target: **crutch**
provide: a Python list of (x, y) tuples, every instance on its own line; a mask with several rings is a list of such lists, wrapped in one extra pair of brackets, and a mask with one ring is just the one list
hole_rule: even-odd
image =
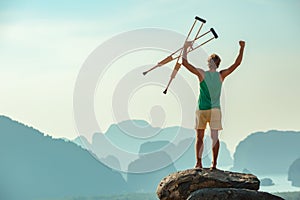
[[(210, 32), (213, 34), (213, 37), (202, 43), (194, 48), (189, 49), (188, 52), (188, 53), (195, 50), (196, 49), (202, 46), (212, 40), (218, 38), (218, 36), (214, 29), (212, 27), (210, 30), (203, 34), (198, 37), (194, 38), (196, 39), (192, 41), (192, 44), (198, 39), (202, 37)], [(162, 92), (165, 94), (166, 94), (169, 87), (172, 81), (175, 77), (179, 69), (180, 69), (181, 63), (178, 62), (181, 56), (182, 50), (180, 54), (180, 55), (174, 58), (175, 60), (177, 57), (177, 61), (171, 75), (171, 77), (168, 83), (166, 89)]]
[[(192, 41), (192, 43), (193, 43), (201, 37), (211, 32), (213, 35), (213, 37), (204, 42), (199, 45), (195, 47), (191, 47), (188, 51), (187, 53), (189, 53), (197, 49), (207, 43), (214, 39), (217, 39), (218, 37), (218, 36), (214, 29), (212, 27), (210, 30), (198, 37), (197, 38), (197, 39)], [(172, 57), (172, 59), (171, 61), (176, 59), (179, 59), (177, 58), (181, 56), (175, 56), (177, 57)]]
[[(182, 47), (180, 48), (167, 57), (161, 61), (156, 65), (148, 70), (144, 72), (143, 71), (143, 75), (145, 75), (149, 72), (153, 70), (158, 67), (160, 67), (176, 59), (178, 57), (174, 58), (173, 59), (173, 55), (174, 55), (180, 51), (180, 56), (182, 52)], [(195, 41), (197, 37), (199, 38), (198, 39), (201, 37), (198, 37), (199, 34), (201, 30), (204, 23), (206, 23), (206, 20), (203, 19), (197, 16), (196, 15), (195, 20), (185, 40), (185, 42), (187, 41), (197, 21), (201, 21), (202, 22), (200, 28), (199, 28), (195, 37), (194, 39)]]

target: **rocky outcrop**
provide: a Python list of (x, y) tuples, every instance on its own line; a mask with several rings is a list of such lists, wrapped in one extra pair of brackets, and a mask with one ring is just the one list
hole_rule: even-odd
[(292, 182), (292, 186), (299, 187), (300, 187), (300, 172), (299, 174), (300, 168), (300, 158), (296, 160), (295, 160), (289, 168), (288, 175), (288, 180)]
[(260, 185), (263, 186), (270, 186), (274, 185), (274, 183), (272, 179), (268, 178), (262, 178), (264, 179), (260, 179)]
[[(180, 171), (169, 175), (163, 179), (160, 183), (157, 188), (157, 194), (160, 200), (184, 200), (188, 198), (193, 199), (203, 199), (203, 194), (205, 197), (204, 199), (213, 199), (211, 195), (215, 195), (216, 199), (226, 199), (225, 197), (229, 197), (227, 199), (243, 199), (242, 196), (246, 197), (251, 196), (256, 196), (256, 199), (271, 199), (273, 198), (267, 198), (268, 195), (262, 192), (256, 192), (259, 188), (260, 183), (259, 179), (255, 176), (251, 174), (239, 173), (227, 171), (217, 170), (219, 169), (211, 170), (207, 168), (201, 169), (189, 169), (184, 171)], [(207, 198), (203, 193), (207, 193)], [(199, 192), (192, 193), (196, 191)], [(193, 193), (192, 197), (190, 195)], [(271, 197), (274, 195), (269, 195)], [(216, 196), (220, 195), (220, 197)]]
[(194, 192), (189, 196), (187, 200), (212, 200), (210, 199), (219, 200), (269, 200), (283, 200), (282, 198), (265, 192), (263, 192), (252, 190), (246, 189), (226, 188), (204, 188), (206, 189), (201, 189)]

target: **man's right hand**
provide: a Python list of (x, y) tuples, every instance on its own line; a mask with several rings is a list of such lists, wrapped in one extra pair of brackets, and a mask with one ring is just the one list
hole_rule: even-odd
[(184, 45), (185, 50), (186, 49), (192, 46), (193, 41), (186, 41)]

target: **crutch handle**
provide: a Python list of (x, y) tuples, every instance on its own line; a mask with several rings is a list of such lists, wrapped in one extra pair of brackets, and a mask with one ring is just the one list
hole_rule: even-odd
[(167, 57), (163, 60), (158, 63), (159, 66), (161, 66), (173, 60), (172, 56), (169, 56)]
[(197, 16), (196, 15), (195, 19), (200, 21), (204, 23), (206, 23), (206, 20), (203, 19)]
[(212, 27), (210, 30), (216, 39), (218, 38), (218, 36), (214, 29)]

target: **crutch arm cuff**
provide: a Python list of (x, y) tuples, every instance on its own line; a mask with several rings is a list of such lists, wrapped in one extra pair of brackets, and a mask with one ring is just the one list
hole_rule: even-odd
[(206, 23), (206, 20), (201, 18), (197, 16), (196, 15), (195, 19), (204, 23)]
[(214, 29), (212, 27), (210, 30), (216, 39), (218, 38), (218, 36)]

